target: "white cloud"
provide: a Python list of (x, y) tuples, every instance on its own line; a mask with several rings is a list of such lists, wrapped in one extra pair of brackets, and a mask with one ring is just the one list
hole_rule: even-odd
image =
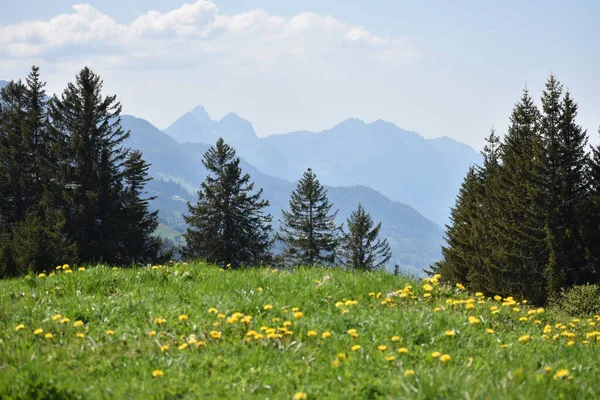
[(73, 61), (92, 60), (108, 68), (129, 67), (137, 68), (154, 67), (156, 63), (168, 68), (184, 68), (196, 62), (206, 61), (223, 66), (246, 65), (263, 71), (284, 70), (290, 68), (306, 70), (326, 69), (331, 72), (342, 68), (350, 62), (360, 63), (384, 60), (406, 62), (418, 57), (413, 46), (403, 38), (381, 37), (361, 27), (347, 24), (332, 17), (307, 12), (288, 18), (271, 15), (266, 10), (258, 9), (234, 15), (219, 14), (216, 5), (206, 0), (199, 0), (165, 13), (150, 11), (128, 24), (121, 24), (87, 4), (74, 5), (72, 14), (58, 15), (46, 21), (28, 21), (13, 25), (0, 26), (0, 54), (4, 54), (5, 61), (12, 60), (22, 61), (41, 60), (51, 63), (66, 56)]

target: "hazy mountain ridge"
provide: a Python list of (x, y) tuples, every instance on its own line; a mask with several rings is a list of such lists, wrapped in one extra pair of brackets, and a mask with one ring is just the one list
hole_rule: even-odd
[[(126, 115), (121, 118), (124, 129), (132, 131), (127, 145), (142, 151), (146, 160), (151, 163), (150, 172), (152, 176), (175, 182), (182, 186), (158, 180), (149, 183), (148, 188), (149, 194), (160, 196), (151, 204), (155, 209), (159, 209), (161, 221), (180, 231), (186, 228), (181, 213), (187, 213), (187, 201), (196, 201), (195, 192), (206, 175), (201, 159), (204, 153), (211, 145), (198, 143), (180, 143), (145, 120)], [(382, 235), (388, 238), (394, 255), (389, 267), (396, 263), (400, 263), (406, 272), (418, 275), (422, 274), (421, 269), (440, 257), (440, 246), (443, 234), (439, 226), (424, 217), (412, 207), (392, 200), (372, 189), (364, 186), (335, 187), (327, 185), (329, 199), (339, 211), (338, 222), (342, 224), (359, 202), (372, 214), (374, 220), (382, 222)], [(278, 228), (282, 209), (287, 209), (290, 194), (297, 184), (288, 180), (267, 175), (242, 158), (241, 164), (243, 171), (250, 174), (256, 189), (264, 188), (264, 196), (271, 204), (267, 211), (274, 216), (274, 229)], [(319, 177), (321, 172), (318, 165), (314, 169)], [(181, 188), (186, 188), (188, 193), (182, 195)], [(300, 172), (295, 180), (300, 179)]]
[[(354, 118), (347, 119), (329, 129), (318, 132), (299, 131), (258, 138), (251, 124), (235, 114), (229, 114), (219, 121), (212, 120), (201, 106), (193, 110), (201, 110), (201, 117), (196, 118), (194, 112), (187, 113), (164, 131), (180, 142), (213, 143), (219, 136), (238, 149), (239, 154), (264, 173), (290, 180), (296, 179), (308, 167), (313, 167), (324, 184), (338, 186), (363, 185), (370, 187), (395, 200), (414, 206), (424, 215), (440, 225), (446, 223), (462, 180), (469, 166), (481, 162), (481, 155), (470, 147), (447, 137), (427, 139), (415, 132), (404, 130), (387, 121), (379, 120), (370, 123)], [(223, 120), (234, 120), (237, 129), (226, 129)]]

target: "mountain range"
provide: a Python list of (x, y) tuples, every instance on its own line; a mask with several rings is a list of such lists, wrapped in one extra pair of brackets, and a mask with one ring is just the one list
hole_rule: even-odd
[(481, 155), (470, 147), (447, 137), (426, 139), (414, 132), (404, 130), (389, 122), (380, 120), (369, 123), (353, 118), (344, 121), (331, 128), (320, 132), (300, 131), (259, 138), (249, 122), (233, 113), (228, 114), (218, 121), (212, 120), (203, 107), (198, 106), (178, 119), (163, 131), (180, 143), (214, 143), (220, 136), (237, 149), (240, 156), (265, 174), (292, 181), (297, 179), (310, 166), (324, 184), (335, 186), (364, 185), (372, 188), (394, 200), (411, 205), (428, 218), (440, 225), (447, 223), (450, 209), (454, 204), (458, 189), (469, 166), (481, 162)]

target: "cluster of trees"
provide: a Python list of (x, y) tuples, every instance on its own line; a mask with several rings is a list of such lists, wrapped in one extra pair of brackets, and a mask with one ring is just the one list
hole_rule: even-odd
[[(287, 265), (329, 265), (339, 263), (353, 269), (366, 270), (377, 269), (389, 261), (391, 254), (387, 239), (379, 240), (381, 223), (376, 225), (360, 204), (347, 221), (348, 231), (334, 222), (338, 211), (332, 213), (332, 207), (327, 198), (326, 191), (310, 168), (306, 171), (291, 195), (288, 211), (284, 210), (279, 232), (272, 236), (272, 217), (263, 211), (270, 203), (262, 198), (262, 189), (255, 191), (249, 175), (242, 173), (235, 150), (220, 138), (215, 145), (204, 155), (203, 163), (209, 173), (199, 190), (197, 205), (188, 204), (189, 212), (185, 219), (189, 227), (184, 235), (187, 243), (184, 253), (187, 257), (198, 258), (233, 268), (273, 263)], [(273, 257), (271, 250), (274, 241), (280, 242), (284, 248), (282, 254)]]
[(161, 241), (153, 235), (158, 223), (156, 212), (150, 214), (144, 188), (148, 179), (148, 166), (140, 152), (128, 149), (124, 143), (130, 134), (120, 127), (121, 106), (115, 96), (102, 96), (102, 79), (89, 68), (84, 68), (58, 97), (47, 98), (38, 68), (34, 66), (25, 81), (12, 81), (0, 91), (0, 277), (47, 270), (58, 263), (92, 262), (101, 261), (121, 265), (156, 260), (161, 254)]
[(561, 289), (582, 284), (600, 282), (600, 147), (594, 147), (588, 152), (587, 133), (576, 121), (578, 108), (569, 91), (565, 91), (554, 75), (547, 80), (541, 99), (541, 109), (537, 107), (527, 89), (514, 107), (507, 132), (502, 141), (492, 129), (483, 152), (483, 164), (469, 169), (462, 185), (446, 231), (447, 245), (442, 249), (443, 259), (432, 267), (432, 272), (441, 274), (443, 279), (452, 283), (460, 282), (472, 290), (493, 294), (510, 295), (542, 304)]

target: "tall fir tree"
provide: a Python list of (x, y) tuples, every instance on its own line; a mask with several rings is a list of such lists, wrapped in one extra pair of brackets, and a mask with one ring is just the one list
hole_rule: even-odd
[(56, 95), (50, 102), (49, 114), (52, 124), (52, 134), (62, 174), (60, 180), (65, 190), (64, 201), (66, 205), (65, 211), (68, 216), (67, 229), (71, 238), (78, 244), (80, 259), (87, 261), (100, 261), (113, 262), (112, 257), (119, 251), (116, 247), (120, 239), (119, 220), (120, 195), (123, 189), (122, 181), (123, 165), (129, 151), (123, 144), (130, 134), (122, 129), (120, 116), (122, 107), (114, 95), (102, 97), (102, 79), (90, 69), (85, 66), (76, 77), (75, 82), (69, 83), (59, 99)]
[(576, 124), (577, 106), (568, 91), (561, 100), (561, 86), (552, 74), (547, 82), (542, 98), (543, 111), (542, 124), (542, 134), (545, 141), (546, 154), (545, 161), (545, 171), (547, 202), (548, 207), (545, 226), (548, 261), (545, 272), (548, 293), (556, 293), (566, 286), (585, 282), (587, 263), (583, 232), (584, 226), (583, 215), (588, 187), (587, 177), (588, 157), (585, 149), (587, 144), (587, 133)]
[(150, 165), (144, 160), (140, 151), (134, 150), (129, 153), (124, 165), (123, 178), (125, 186), (122, 196), (122, 215), (121, 240), (118, 256), (121, 262), (136, 263), (151, 262), (156, 260), (161, 247), (161, 241), (154, 233), (159, 225), (158, 218), (158, 210), (152, 212), (148, 211), (149, 202), (157, 197), (143, 197), (148, 193), (144, 191), (146, 183), (152, 179), (148, 173)]
[(490, 249), (492, 260), (488, 265), (489, 283), (489, 291), (504, 295), (509, 295), (530, 300), (537, 304), (544, 303), (546, 299), (546, 284), (544, 273), (547, 257), (544, 227), (546, 204), (543, 169), (544, 149), (539, 130), (540, 114), (527, 90), (524, 90), (522, 97), (513, 110), (508, 131), (501, 148), (502, 165), (498, 172), (497, 204), (502, 212), (491, 227), (490, 238), (495, 245)]
[(304, 265), (308, 266), (323, 265), (330, 265), (334, 263), (339, 242), (339, 233), (340, 229), (335, 222), (337, 211), (330, 214), (332, 206), (327, 198), (327, 191), (320, 183), (312, 169), (308, 168), (300, 180), (296, 189), (292, 192), (289, 204), (289, 211), (282, 210), (283, 218), (279, 231), (275, 238), (284, 244), (285, 248), (283, 255), (286, 262), (291, 265)]
[(344, 262), (345, 266), (352, 269), (364, 271), (372, 271), (380, 268), (386, 264), (391, 258), (392, 254), (386, 237), (382, 241), (379, 237), (382, 224), (380, 221), (376, 226), (370, 214), (359, 204), (356, 211), (353, 211), (347, 221), (347, 232), (343, 232), (340, 243), (341, 251), (341, 258)]
[(183, 217), (189, 227), (184, 235), (187, 245), (185, 252), (188, 257), (201, 259), (221, 265), (236, 268), (243, 266), (256, 266), (270, 261), (270, 246), (271, 216), (264, 213), (264, 208), (269, 206), (269, 201), (262, 199), (262, 188), (254, 193), (254, 183), (250, 182), (250, 175), (241, 173), (240, 160), (236, 155), (235, 150), (221, 139), (205, 153), (202, 161), (208, 173), (198, 192), (198, 201), (196, 205), (188, 204), (190, 214)]
[[(600, 145), (592, 146), (591, 155), (589, 161), (588, 184), (588, 192), (585, 203), (584, 215), (585, 223), (583, 227), (584, 231), (584, 237), (586, 248), (586, 257), (587, 263), (584, 271), (585, 275), (581, 279), (590, 283), (600, 282)], [(598, 133), (600, 138), (600, 127)]]

